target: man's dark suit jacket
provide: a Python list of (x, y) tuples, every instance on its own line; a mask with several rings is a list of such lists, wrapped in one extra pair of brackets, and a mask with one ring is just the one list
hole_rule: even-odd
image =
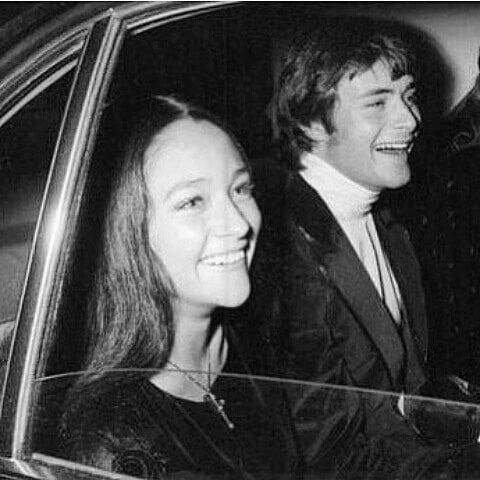
[[(375, 211), (374, 217), (378, 235), (385, 253), (389, 260), (401, 293), (403, 309), (401, 326), (397, 326), (377, 292), (369, 276), (343, 231), (321, 198), (300, 176), (295, 176), (287, 191), (286, 205), (289, 210), (287, 222), (287, 234), (282, 283), (289, 293), (282, 306), (282, 314), (290, 322), (289, 349), (289, 372), (299, 378), (312, 379), (328, 383), (341, 378), (347, 380), (349, 385), (398, 392), (416, 393), (426, 381), (423, 367), (427, 353), (427, 330), (425, 308), (419, 268), (405, 229), (393, 220), (387, 211)], [(332, 354), (336, 360), (332, 365)]]
[[(427, 382), (424, 366), (427, 354), (427, 326), (419, 266), (412, 249), (407, 231), (385, 211), (375, 211), (374, 216), (379, 238), (390, 263), (401, 292), (403, 308), (401, 325), (397, 326), (378, 294), (369, 276), (341, 228), (321, 198), (299, 175), (287, 179), (284, 197), (264, 205), (264, 235), (259, 244), (254, 271), (257, 283), (254, 290), (255, 316), (269, 326), (263, 337), (279, 351), (280, 364), (266, 368), (279, 375), (302, 380), (393, 392), (418, 393)], [(399, 412), (397, 408), (398, 395), (378, 395), (355, 390), (313, 387), (292, 389), (291, 402), (300, 441), (311, 472), (334, 472), (337, 478), (416, 478), (440, 460), (441, 452), (435, 448), (428, 448), (413, 426)]]

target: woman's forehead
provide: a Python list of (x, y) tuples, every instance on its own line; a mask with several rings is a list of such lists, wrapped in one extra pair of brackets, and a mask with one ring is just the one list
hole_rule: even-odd
[(220, 128), (209, 121), (188, 118), (174, 121), (155, 137), (145, 153), (145, 163), (144, 170), (147, 183), (155, 184), (157, 188), (170, 188), (173, 183), (206, 181), (227, 179), (240, 169), (244, 168), (245, 164), (239, 151), (232, 141), (229, 135)]

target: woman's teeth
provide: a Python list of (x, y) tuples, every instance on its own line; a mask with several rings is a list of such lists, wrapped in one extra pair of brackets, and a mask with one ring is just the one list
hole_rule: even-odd
[(226, 253), (227, 254), (212, 255), (207, 257), (202, 260), (202, 262), (212, 266), (222, 266), (236, 263), (244, 260), (245, 256), (245, 252), (242, 250), (239, 251)]

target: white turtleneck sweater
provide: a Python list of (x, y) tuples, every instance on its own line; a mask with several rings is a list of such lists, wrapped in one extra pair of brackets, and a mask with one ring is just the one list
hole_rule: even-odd
[(318, 156), (310, 153), (304, 153), (300, 159), (304, 169), (299, 172), (303, 179), (322, 197), (346, 235), (369, 275), (377, 291), (396, 323), (401, 323), (401, 295), (390, 265), (379, 240), (370, 207), (377, 201), (380, 192), (370, 190), (354, 182), (342, 174)]

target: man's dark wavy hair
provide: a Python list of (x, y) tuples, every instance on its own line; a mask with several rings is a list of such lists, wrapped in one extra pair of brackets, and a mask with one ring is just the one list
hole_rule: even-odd
[(414, 58), (400, 38), (387, 36), (376, 28), (370, 27), (358, 19), (332, 19), (319, 25), (297, 32), (290, 43), (278, 56), (277, 72), (270, 112), (274, 139), (289, 170), (299, 170), (298, 158), (301, 151), (311, 151), (312, 141), (301, 126), (309, 126), (312, 121), (321, 121), (328, 133), (333, 133), (332, 114), (336, 96), (336, 87), (340, 79), (347, 73), (352, 79), (356, 74), (369, 70), (377, 60), (383, 60), (390, 66), (393, 80), (407, 74), (414, 74)]

